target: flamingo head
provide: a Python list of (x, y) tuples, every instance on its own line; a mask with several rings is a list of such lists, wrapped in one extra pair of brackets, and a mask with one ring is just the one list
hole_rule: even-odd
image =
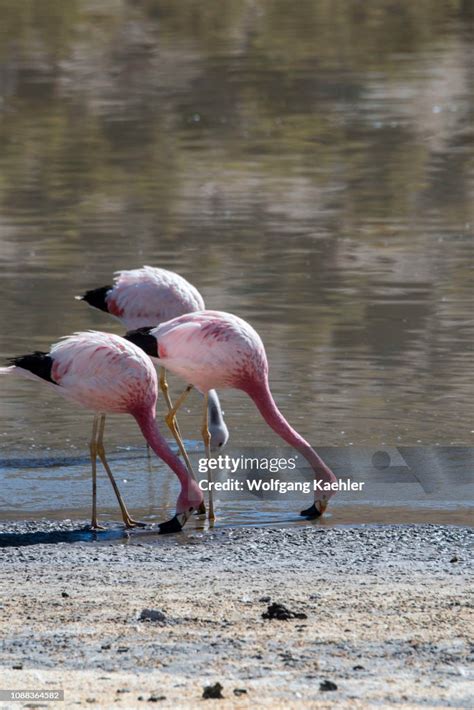
[[(300, 515), (309, 519), (314, 519), (323, 515), (327, 508), (330, 498), (335, 494), (334, 490), (325, 491), (318, 490), (316, 493), (314, 503), (308, 508), (300, 512)], [(337, 480), (331, 471), (331, 477), (335, 481)]]
[[(317, 518), (323, 515), (328, 505), (330, 498), (336, 493), (337, 487), (337, 479), (335, 475), (332, 471), (318, 456), (314, 463), (315, 479), (315, 488), (317, 483), (320, 487), (315, 490), (315, 497), (314, 502), (311, 506), (300, 513), (301, 516), (311, 519)], [(316, 455), (313, 451), (313, 456), (315, 459)]]
[(315, 501), (309, 508), (301, 511), (300, 515), (309, 519), (314, 519), (319, 517), (323, 515), (327, 507), (328, 503), (328, 499), (320, 499)]
[(229, 432), (227, 427), (222, 417), (218, 422), (214, 422), (210, 421), (209, 426), (210, 439), (210, 443), (211, 451), (217, 451), (222, 448), (224, 448), (229, 438)]
[(160, 534), (164, 534), (180, 532), (193, 512), (198, 511), (203, 501), (203, 494), (198, 484), (194, 479), (190, 479), (182, 488), (177, 500), (176, 513), (172, 519), (159, 525)]
[(223, 414), (217, 394), (213, 389), (208, 394), (208, 427), (210, 435), (210, 447), (212, 451), (217, 451), (225, 446), (229, 438), (229, 432), (225, 422)]

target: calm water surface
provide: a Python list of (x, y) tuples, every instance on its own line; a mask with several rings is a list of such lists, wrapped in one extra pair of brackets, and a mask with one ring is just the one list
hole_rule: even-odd
[[(253, 323), (266, 343), (275, 398), (290, 421), (316, 446), (472, 445), (474, 436), (472, 239), (474, 176), (473, 135), (473, 20), (470, 2), (456, 1), (342, 2), (225, 0), (215, 6), (197, 1), (27, 0), (0, 0), (0, 358), (38, 349), (75, 330), (94, 328), (122, 332), (118, 323), (72, 299), (85, 289), (109, 283), (113, 270), (151, 264), (179, 271), (201, 290), (209, 307), (235, 312)], [(2, 379), (0, 393), (0, 513), (6, 518), (59, 515), (88, 516), (89, 476), (86, 453), (92, 416), (60, 400), (39, 384)], [(135, 423), (124, 416), (108, 420), (108, 447), (132, 505), (145, 519), (160, 519), (175, 495), (174, 480), (157, 462), (150, 472)], [(222, 397), (233, 445), (277, 443), (244, 395), (224, 392)], [(287, 514), (267, 503), (226, 512), (225, 522), (283, 520)], [(191, 445), (197, 446), (199, 409), (197, 396), (180, 422)], [(101, 498), (106, 518), (118, 516), (104, 480)]]

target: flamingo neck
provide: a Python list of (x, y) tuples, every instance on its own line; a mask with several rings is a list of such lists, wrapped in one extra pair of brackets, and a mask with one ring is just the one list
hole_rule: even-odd
[(245, 390), (255, 403), (262, 416), (269, 426), (287, 443), (301, 453), (311, 466), (315, 474), (315, 478), (325, 483), (333, 483), (337, 480), (335, 475), (311, 446), (297, 431), (292, 428), (278, 408), (274, 400), (269, 387), (267, 378), (264, 382), (260, 382), (249, 387)]
[(185, 488), (191, 477), (181, 460), (173, 453), (165, 439), (159, 431), (154, 413), (142, 412), (137, 412), (133, 414), (147, 442), (158, 457), (164, 461), (174, 472), (177, 476), (183, 488)]

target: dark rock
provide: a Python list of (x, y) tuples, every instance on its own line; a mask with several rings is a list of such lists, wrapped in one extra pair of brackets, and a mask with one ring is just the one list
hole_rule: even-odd
[(327, 691), (335, 691), (339, 688), (338, 687), (334, 682), (327, 680), (323, 680), (325, 681), (320, 682), (320, 691), (326, 692)]
[(129, 647), (118, 647), (117, 649), (117, 653), (125, 653), (129, 651)]
[(263, 603), (267, 603), (271, 602), (271, 597), (269, 596), (263, 596), (258, 600)]
[(146, 608), (142, 610), (139, 619), (141, 621), (166, 622), (166, 615), (162, 611), (154, 609), (146, 609)]
[(213, 685), (207, 686), (204, 687), (202, 695), (203, 699), (221, 699), (225, 696), (222, 695), (223, 686), (218, 682)]
[(159, 695), (152, 695), (148, 698), (147, 702), (159, 702), (165, 700), (166, 700), (166, 696), (162, 695), (158, 696)]
[(65, 598), (69, 598), (70, 595), (66, 592), (64, 590), (61, 594), (62, 597)]
[(279, 620), (300, 619), (306, 619), (308, 615), (301, 613), (293, 612), (283, 605), (278, 603), (274, 603), (269, 605), (266, 612), (262, 613), (262, 619), (275, 619)]
[(17, 670), (21, 670), (23, 669), (23, 665), (22, 663), (19, 663), (12, 665), (12, 669)]
[(247, 694), (247, 690), (246, 689), (238, 688), (234, 688), (233, 693), (236, 696), (240, 696), (244, 694)]
[(459, 561), (458, 557), (455, 555), (451, 558), (450, 563), (454, 563)]
[(360, 665), (355, 665), (353, 668), (353, 670), (357, 670), (356, 671), (360, 670), (364, 670), (364, 666)]

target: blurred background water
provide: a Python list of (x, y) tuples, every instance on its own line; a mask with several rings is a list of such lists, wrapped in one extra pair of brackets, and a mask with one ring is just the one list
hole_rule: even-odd
[[(0, 358), (44, 348), (63, 334), (90, 327), (121, 332), (120, 324), (72, 299), (86, 289), (110, 283), (113, 270), (151, 264), (179, 271), (202, 291), (208, 307), (235, 312), (251, 322), (261, 334), (269, 355), (271, 383), (276, 399), (291, 423), (316, 446), (470, 445), (474, 438), (472, 357), (473, 327), (472, 235), (474, 178), (473, 5), (467, 0), (298, 0), (223, 0), (217, 4), (190, 0), (0, 0)], [(0, 389), (1, 512), (7, 518), (88, 510), (90, 485), (86, 453), (92, 416), (62, 401), (39, 384), (2, 379)], [(174, 499), (174, 481), (157, 462), (149, 473), (136, 425), (126, 417), (109, 418), (107, 444), (143, 516)], [(244, 395), (229, 392), (221, 396), (234, 445), (278, 443)], [(180, 423), (191, 446), (197, 447), (200, 407), (196, 396)], [(105, 481), (101, 498), (107, 515), (118, 517)], [(163, 482), (172, 487), (169, 501)]]

